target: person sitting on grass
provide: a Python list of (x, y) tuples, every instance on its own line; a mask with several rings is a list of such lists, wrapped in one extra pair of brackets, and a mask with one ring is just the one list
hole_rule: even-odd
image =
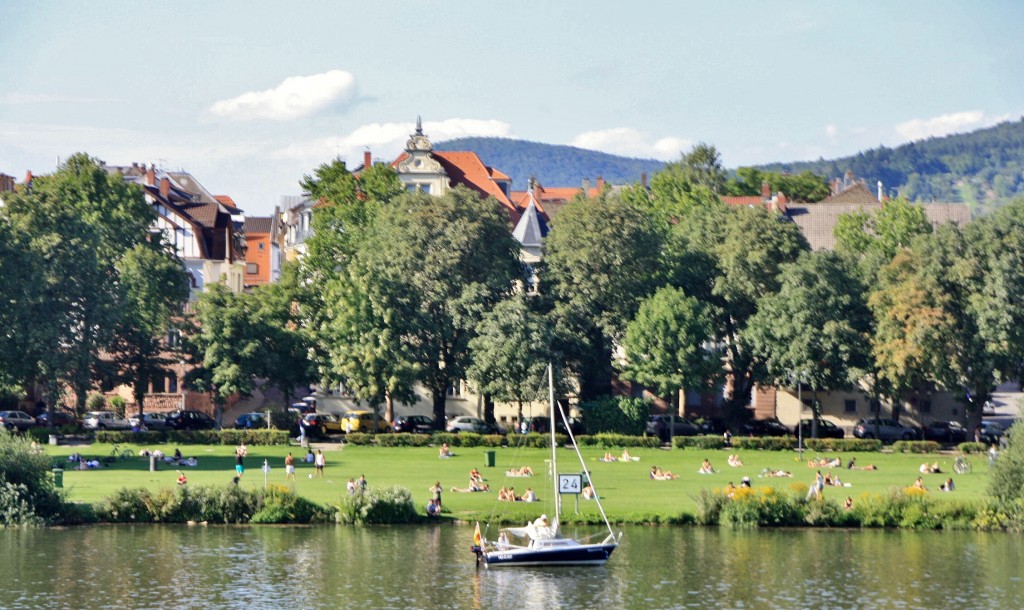
[(428, 502), (426, 509), (426, 513), (428, 517), (438, 517), (440, 514), (440, 507), (435, 499), (431, 498)]
[(527, 488), (520, 500), (524, 502), (537, 502), (537, 497), (532, 488)]
[(730, 481), (724, 489), (723, 494), (727, 497), (731, 498), (735, 495), (736, 488), (732, 482)]
[(714, 468), (713, 468), (709, 459), (705, 459), (702, 463), (699, 470), (699, 474), (714, 474), (715, 472)]
[(439, 458), (449, 458), (453, 455), (450, 450), (448, 443), (442, 443), (439, 449)]
[(919, 489), (923, 491), (927, 491), (927, 489), (923, 482), (923, 478), (919, 476), (911, 487), (915, 489)]
[(740, 458), (739, 458), (738, 454), (730, 454), (727, 461), (730, 467), (740, 467), (744, 465)]
[(622, 453), (620, 457), (619, 456), (619, 461), (624, 461), (626, 462), (638, 460), (640, 458), (634, 458), (628, 451), (628, 449), (624, 448)]
[(470, 472), (470, 479), (478, 483), (482, 483), (484, 480), (479, 470), (474, 467)]
[(596, 496), (595, 492), (592, 486), (588, 483), (582, 490), (581, 495), (584, 500), (593, 500)]
[(468, 488), (460, 488), (452, 487), (451, 490), (453, 492), (465, 493), (480, 492), (484, 492), (489, 491), (489, 485), (485, 483), (477, 483), (471, 480), (470, 480)]
[(940, 491), (951, 492), (955, 490), (955, 486), (952, 478), (950, 477), (944, 483), (940, 485)]
[(185, 474), (181, 471), (178, 471), (177, 484), (179, 485), (183, 485), (187, 484), (187, 478)]
[(602, 458), (600, 458), (600, 461), (607, 462), (616, 462), (617, 460), (618, 459), (609, 452), (606, 452)]
[(844, 509), (848, 511), (852, 510), (853, 504), (853, 500), (851, 496), (847, 496), (846, 500), (844, 502)]

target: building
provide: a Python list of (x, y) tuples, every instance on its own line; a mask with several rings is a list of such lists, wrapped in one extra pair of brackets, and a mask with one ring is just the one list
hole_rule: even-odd
[(244, 284), (246, 288), (275, 282), (280, 278), (282, 258), (282, 252), (278, 237), (281, 215), (279, 209), (275, 207), (274, 214), (268, 217), (248, 217), (244, 219), (243, 230), (247, 246), (245, 253), (245, 259), (246, 263)]

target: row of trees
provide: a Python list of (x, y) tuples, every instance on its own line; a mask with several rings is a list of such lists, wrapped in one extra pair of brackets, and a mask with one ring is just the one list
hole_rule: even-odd
[(108, 174), (97, 160), (80, 153), (69, 157), (54, 174), (35, 178), (18, 193), (6, 194), (0, 210), (0, 335), (0, 390), (9, 395), (19, 395), (28, 383), (42, 384), (48, 408), (63, 402), (64, 389), (72, 389), (79, 414), (85, 410), (87, 395), (98, 379), (133, 384), (139, 404), (151, 378), (160, 377), (170, 361), (163, 345), (166, 331), (188, 297), (188, 281), (182, 262), (149, 230), (156, 217), (139, 187), (126, 183), (120, 175)]
[[(730, 374), (727, 410), (742, 418), (754, 384), (788, 386), (798, 379), (818, 392), (867, 382), (874, 397), (899, 402), (910, 392), (925, 386), (955, 392), (976, 417), (998, 380), (1020, 377), (1022, 361), (1024, 202), (1019, 201), (964, 228), (946, 226), (933, 230), (920, 207), (897, 198), (875, 214), (852, 214), (838, 223), (836, 252), (812, 252), (794, 222), (764, 209), (725, 207), (717, 195), (726, 183), (717, 150), (701, 144), (652, 178), (650, 190), (638, 185), (567, 203), (552, 221), (541, 266), (527, 271), (500, 205), (459, 187), (439, 197), (407, 192), (389, 166), (375, 165), (354, 177), (339, 160), (323, 164), (302, 180), (302, 187), (317, 201), (307, 256), (285, 271), (283, 281), (239, 295), (217, 286), (203, 293), (184, 344), (195, 366), (188, 385), (212, 393), (218, 404), (266, 379), (286, 391), (312, 380), (343, 385), (358, 399), (393, 413), (394, 402), (412, 402), (418, 383), (431, 394), (435, 419), (442, 422), (448, 389), (467, 378), (485, 398), (486, 415), (492, 417), (494, 400), (522, 404), (540, 396), (546, 362), (557, 362), (584, 402), (608, 395), (615, 374), (637, 381), (668, 397), (681, 388), (711, 389)], [(2, 357), (7, 384), (36, 378), (73, 387), (82, 399), (102, 366), (101, 351), (116, 354), (122, 376), (140, 382), (159, 361), (159, 341), (183, 299), (180, 264), (148, 236), (151, 213), (136, 190), (79, 155), (7, 204), (0, 223), (4, 290)], [(540, 294), (527, 296), (523, 283), (532, 270), (541, 277)]]

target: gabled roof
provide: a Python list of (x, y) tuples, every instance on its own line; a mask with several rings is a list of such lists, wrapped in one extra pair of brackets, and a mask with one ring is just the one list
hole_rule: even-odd
[(270, 234), (272, 231), (273, 217), (255, 217), (247, 216), (244, 221), (244, 233), (249, 236), (257, 234)]
[(484, 165), (476, 153), (465, 151), (433, 151), (432, 156), (439, 161), (446, 172), (453, 186), (461, 184), (478, 191), (484, 196), (491, 196), (510, 209), (515, 209), (511, 202), (492, 177), (492, 169)]
[(730, 206), (764, 206), (766, 202), (762, 196), (721, 196), (720, 198), (722, 202)]
[(879, 203), (877, 198), (863, 182), (856, 182), (818, 203), (864, 203), (868, 202)]

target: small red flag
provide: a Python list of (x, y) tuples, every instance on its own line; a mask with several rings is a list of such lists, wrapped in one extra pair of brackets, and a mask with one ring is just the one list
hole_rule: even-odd
[(482, 546), (482, 537), (480, 529), (479, 522), (477, 522), (475, 526), (474, 536), (473, 538), (475, 546)]

